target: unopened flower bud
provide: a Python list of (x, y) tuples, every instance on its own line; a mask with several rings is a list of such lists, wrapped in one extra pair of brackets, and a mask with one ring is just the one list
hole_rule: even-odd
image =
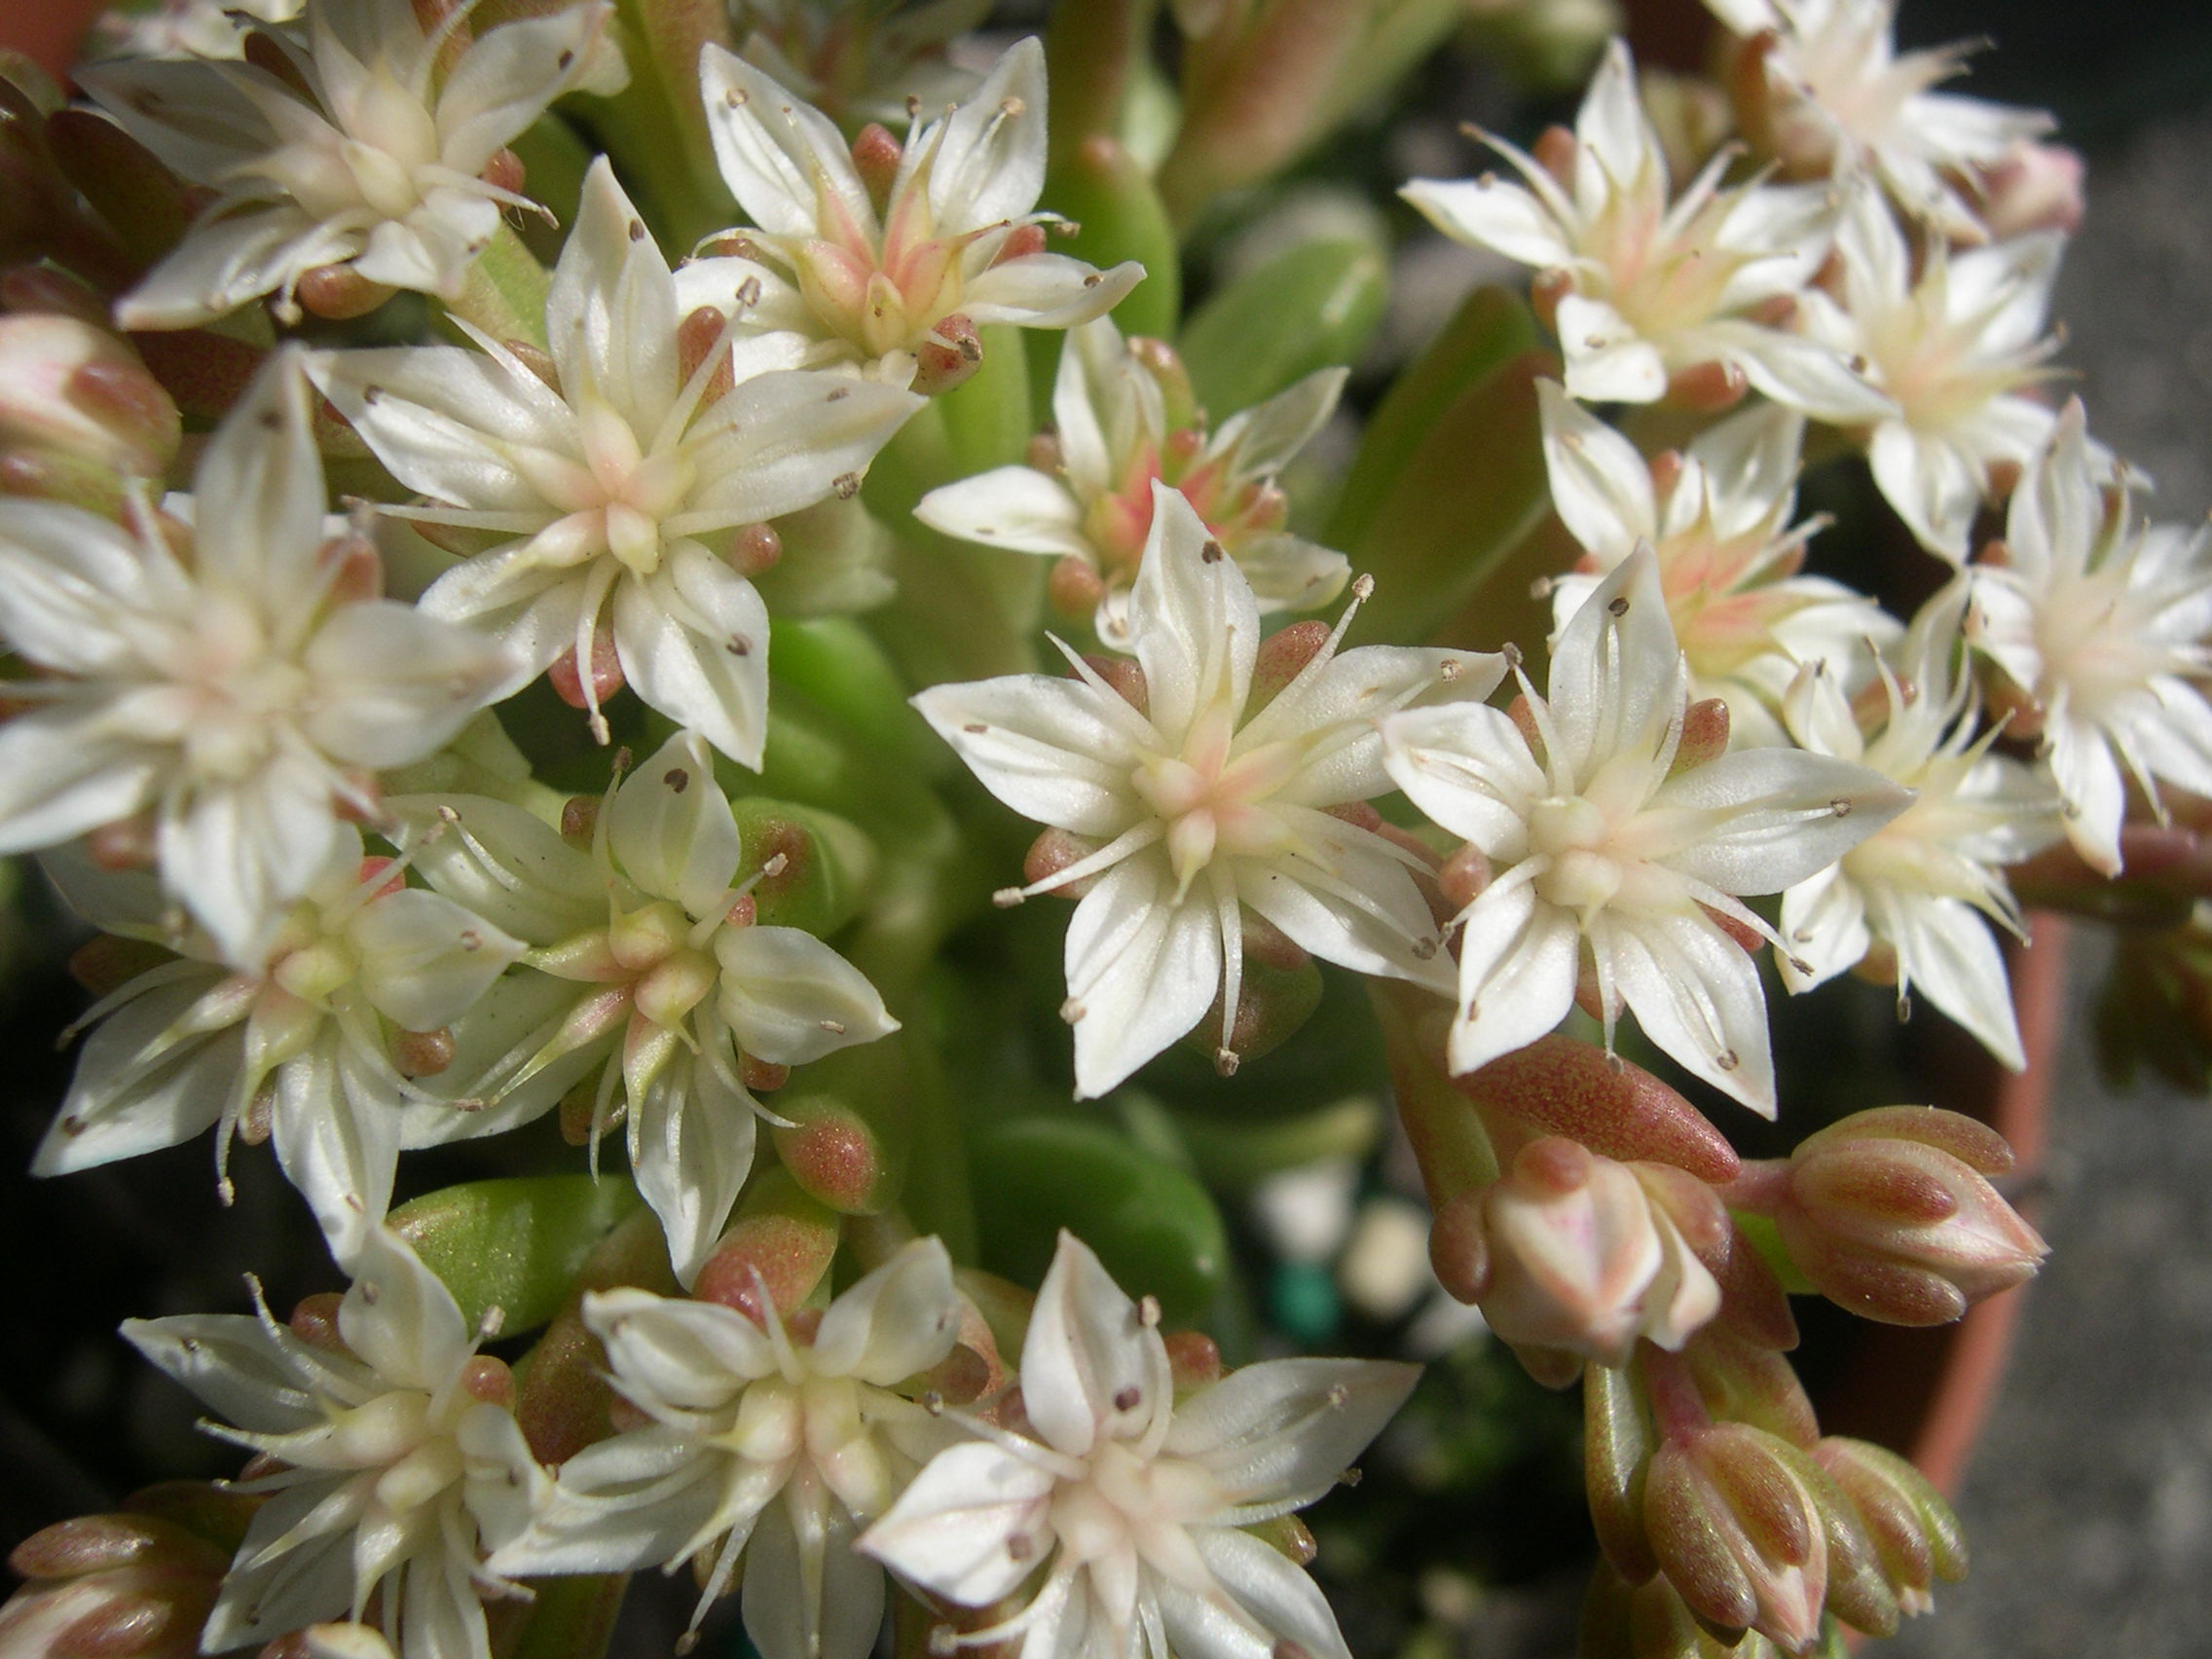
[(23, 446), (87, 461), (127, 474), (158, 478), (177, 452), (181, 427), (176, 405), (126, 344), (110, 332), (64, 314), (0, 315), (0, 445)]
[(1927, 1478), (1906, 1459), (1871, 1443), (1830, 1436), (1813, 1447), (1811, 1456), (1849, 1504), (1872, 1547), (1881, 1571), (1900, 1612), (1913, 1615), (1932, 1608), (1934, 1582), (1959, 1582), (1968, 1570), (1966, 1544), (1956, 1515)]
[(1970, 1119), (1930, 1108), (1897, 1107), (1856, 1114), (1804, 1142), (1789, 1161), (1787, 1193), (1773, 1216), (1794, 1263), (1825, 1296), (1867, 1317), (1903, 1325), (1934, 1325), (1957, 1319), (1971, 1305), (2032, 1277), (2048, 1247), (1985, 1178), (2010, 1168), (2011, 1154), (2000, 1135)]
[(788, 1121), (771, 1131), (781, 1163), (802, 1190), (825, 1205), (843, 1214), (864, 1215), (880, 1211), (897, 1183), (889, 1149), (866, 1116), (844, 1100), (830, 1094), (810, 1094), (776, 1101), (777, 1115)]
[(1731, 719), (1727, 703), (1718, 697), (1692, 701), (1685, 709), (1677, 752), (1670, 768), (1670, 776), (1703, 765), (1726, 753), (1730, 737)]
[(1089, 623), (1106, 592), (1104, 580), (1088, 562), (1072, 554), (1054, 561), (1048, 577), (1048, 600), (1055, 613), (1072, 621)]
[(1723, 1423), (1659, 1447), (1647, 1468), (1643, 1507), (1646, 1530), (1662, 1570), (1692, 1613), (1716, 1632), (1757, 1631), (1789, 1652), (1802, 1653), (1819, 1639), (1827, 1588), (1828, 1555), (1824, 1519), (1786, 1444), (1747, 1424)]
[(1690, 365), (1677, 371), (1670, 378), (1665, 394), (1666, 402), (1675, 407), (1702, 414), (1719, 413), (1740, 403), (1751, 387), (1742, 366), (1732, 362), (1713, 360)]
[(17, 1546), (7, 1565), (27, 1581), (0, 1606), (0, 1652), (28, 1659), (186, 1659), (197, 1652), (200, 1633), (214, 1603), (252, 1503), (181, 1483), (141, 1493), (130, 1500), (134, 1512), (78, 1517), (38, 1530)]
[(841, 1217), (802, 1189), (790, 1172), (778, 1169), (756, 1177), (742, 1201), (741, 1210), (701, 1268), (691, 1287), (693, 1297), (730, 1307), (764, 1324), (766, 1313), (763, 1295), (787, 1320), (797, 1310), (828, 1272), (839, 1241)]
[(2083, 162), (2080, 153), (2066, 146), (2021, 142), (1982, 175), (1981, 220), (1993, 240), (2004, 240), (2043, 231), (2054, 231), (2069, 235), (2079, 230), (2083, 214)]
[(1256, 656), (1247, 707), (1251, 711), (1262, 707), (1288, 685), (1327, 645), (1332, 631), (1328, 623), (1311, 619), (1291, 623), (1269, 636), (1260, 646)]
[(587, 696), (573, 646), (557, 657), (546, 673), (549, 682), (564, 703), (580, 710), (592, 707), (595, 701), (603, 707), (627, 682), (619, 659), (611, 631), (604, 627), (595, 631), (591, 644), (591, 694)]
[[(1547, 1136), (1524, 1146), (1510, 1172), (1484, 1192), (1481, 1211), (1490, 1268), (1479, 1305), (1493, 1330), (1507, 1343), (1560, 1349), (1613, 1367), (1624, 1364), (1640, 1338), (1676, 1350), (1718, 1309), (1718, 1286), (1691, 1249), (1672, 1211), (1686, 1197), (1671, 1192), (1661, 1202), (1636, 1168), (1594, 1154), (1574, 1140)], [(1717, 1199), (1704, 1192), (1715, 1225), (1721, 1224)]]
[(378, 309), (395, 294), (396, 288), (362, 276), (350, 262), (315, 267), (302, 275), (294, 294), (301, 308), (314, 315), (332, 320), (346, 320), (360, 317)]

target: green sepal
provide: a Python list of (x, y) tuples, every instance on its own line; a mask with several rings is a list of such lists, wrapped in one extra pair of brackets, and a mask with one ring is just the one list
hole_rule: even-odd
[(1200, 397), (1216, 425), (1230, 414), (1257, 405), (1314, 370), (1357, 360), (1381, 322), (1387, 295), (1388, 264), (1383, 251), (1365, 240), (1332, 238), (1292, 246), (1225, 285), (1192, 315), (1176, 343)]
[(979, 1216), (984, 1268), (1025, 1284), (1038, 1284), (1050, 1264), (1062, 1226), (1089, 1244), (1122, 1287), (1133, 1296), (1155, 1295), (1169, 1325), (1187, 1323), (1203, 1315), (1215, 1300), (1227, 1269), (1227, 1243), (1221, 1217), (1205, 1189), (1188, 1172), (1134, 1146), (1120, 1130), (1101, 1122), (1035, 1116), (982, 1128), (973, 1149), (977, 1185), (993, 1196)]
[(609, 1174), (598, 1179), (583, 1175), (504, 1178), (466, 1183), (428, 1194), (390, 1212), (388, 1223), (452, 1292), (467, 1323), (474, 1328), (494, 1307), (500, 1310), (499, 1331), (510, 1334), (543, 1325), (560, 1310), (575, 1276), (600, 1241), (643, 1201), (627, 1179)]
[(1181, 280), (1179, 248), (1174, 229), (1149, 174), (1117, 138), (1100, 133), (1087, 138), (1048, 172), (1042, 204), (1064, 214), (1078, 228), (1071, 237), (1052, 237), (1050, 247), (1105, 270), (1130, 259), (1144, 266), (1145, 277), (1116, 308), (1112, 317), (1124, 334), (1172, 339), (1180, 313)]

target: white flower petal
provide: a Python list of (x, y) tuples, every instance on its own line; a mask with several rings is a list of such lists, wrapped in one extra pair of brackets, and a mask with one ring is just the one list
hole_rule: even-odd
[(1026, 466), (1009, 465), (933, 490), (913, 508), (916, 519), (945, 535), (979, 543), (1043, 554), (1091, 559), (1091, 546), (1081, 531), (1081, 506), (1063, 484)]
[(1065, 969), (1076, 1042), (1076, 1089), (1079, 1099), (1102, 1095), (1196, 1025), (1222, 989), (1223, 949), (1215, 904), (1200, 891), (1179, 902), (1165, 858), (1149, 852), (1116, 864), (1079, 903), (1065, 938)]
[(525, 946), (451, 900), (432, 892), (410, 889), (376, 899), (362, 907), (346, 931), (361, 959), (356, 981), (374, 1007), (403, 1029), (430, 1032), (459, 1018), (522, 953)]
[(1764, 1117), (1773, 1118), (1777, 1111), (1764, 1001), (1753, 958), (1711, 921), (1696, 914), (1648, 914), (1630, 919), (1605, 916), (1603, 937), (1593, 937), (1593, 946), (1610, 966), (1613, 982), (1648, 1039), (1681, 1065)]
[(1033, 35), (1018, 41), (1002, 55), (978, 86), (944, 122), (930, 167), (928, 198), (932, 220), (945, 232), (957, 234), (1023, 216), (1035, 206), (1045, 183), (1048, 113), (1045, 57), (1042, 43)]
[(909, 1241), (888, 1260), (837, 1296), (820, 1322), (810, 1363), (819, 1375), (851, 1377), (886, 1389), (939, 1363), (951, 1351), (961, 1314), (949, 1256), (939, 1238), (929, 1237)]
[(849, 1046), (873, 1041), (899, 1029), (869, 980), (840, 955), (812, 935), (787, 926), (725, 927), (716, 937), (714, 950), (722, 971), (719, 993), (720, 1012), (746, 1053), (773, 1065), (800, 1065)]
[(1193, 1457), (1214, 1474), (1236, 1505), (1301, 1508), (1327, 1493), (1408, 1397), (1420, 1375), (1419, 1366), (1361, 1360), (1299, 1358), (1271, 1360), (1239, 1368), (1178, 1406), (1163, 1448), (1170, 1455)]
[(314, 1214), (335, 1261), (349, 1266), (363, 1247), (367, 1231), (382, 1225), (390, 1202), (400, 1140), (402, 1098), (384, 1079), (368, 1077), (344, 1051), (346, 1039), (328, 1024), (311, 1048), (278, 1067), (273, 1076), (272, 1144), (283, 1172)]
[(735, 819), (715, 776), (713, 755), (697, 732), (679, 732), (643, 763), (615, 792), (608, 812), (608, 841), (616, 860), (634, 884), (648, 896), (676, 901), (691, 917), (702, 918), (719, 913), (739, 871), (743, 849)]
[(32, 1173), (43, 1176), (69, 1173), (182, 1143), (215, 1124), (232, 1097), (242, 1057), (236, 1029), (192, 1038), (172, 1030), (225, 977), (218, 968), (181, 963), (139, 977), (145, 989), (99, 1023), (85, 1041), (67, 1094), (32, 1163)]
[(1074, 1458), (1088, 1456), (1100, 1438), (1126, 1439), (1173, 1403), (1158, 1395), (1167, 1377), (1161, 1339), (1087, 1245), (1062, 1229), (1051, 1265), (1038, 1292), (1023, 1346), (1020, 1372), (1024, 1410), (1040, 1437), (1056, 1450)]
[(336, 759), (378, 770), (419, 760), (445, 745), (512, 673), (507, 653), (493, 640), (389, 601), (367, 601), (339, 608), (317, 632), (305, 650), (302, 663), (314, 678), (321, 696), (302, 721), (302, 729), (318, 748)]
[(319, 766), (277, 760), (231, 786), (203, 785), (188, 802), (165, 801), (156, 833), (165, 881), (220, 944), (228, 961), (238, 965), (254, 961), (287, 905), (305, 892), (327, 863), (338, 842), (328, 781)]
[(764, 1659), (866, 1659), (880, 1633), (885, 1597), (882, 1568), (852, 1548), (859, 1529), (853, 1518), (808, 1470), (800, 1473), (785, 1489), (781, 1501), (764, 1509), (746, 1550), (741, 1606), (747, 1636)]
[(353, 1270), (355, 1280), (339, 1307), (338, 1327), (347, 1346), (390, 1384), (434, 1391), (446, 1385), (472, 1347), (471, 1335), (449, 1289), (422, 1263), (408, 1243), (387, 1229), (376, 1228), (367, 1233)]
[(1152, 524), (1130, 602), (1130, 629), (1145, 677), (1152, 724), (1172, 738), (1188, 731), (1199, 710), (1217, 702), (1239, 712), (1248, 694), (1260, 635), (1258, 612), (1249, 586), (1183, 495), (1156, 482)]
[(1868, 768), (1798, 750), (1763, 747), (1737, 750), (1677, 775), (1654, 793), (1646, 810), (1654, 814), (1681, 813), (1678, 845), (1659, 854), (1672, 868), (1732, 895), (1778, 893), (1830, 865), (1909, 806), (1913, 795)]
[(871, 228), (876, 221), (868, 194), (854, 168), (848, 147), (833, 123), (748, 62), (712, 44), (701, 53), (702, 94), (716, 157), (725, 182), (752, 223), (775, 234), (805, 237), (816, 236), (817, 202), (825, 198), (852, 224)]
[(720, 1235), (753, 1163), (757, 1124), (753, 1100), (712, 1066), (680, 1051), (661, 1068), (641, 1098), (632, 1098), (633, 1174), (640, 1192), (661, 1221), (678, 1279), (688, 1287)]
[(649, 578), (619, 580), (613, 595), (613, 639), (628, 683), (648, 706), (690, 728), (739, 763), (757, 769), (763, 756), (766, 732), (768, 623), (766, 608), (753, 584), (691, 541), (676, 543), (669, 564)]
[[(894, 1506), (858, 1540), (855, 1547), (887, 1565), (904, 1578), (965, 1606), (986, 1605), (1007, 1597), (1030, 1574), (1038, 1555), (1051, 1542), (1047, 1515), (1055, 1481), (1051, 1473), (990, 1443), (969, 1442), (940, 1453), (910, 1482)], [(1008, 1548), (1018, 1537), (1024, 1547)]]
[(1572, 1007), (1581, 936), (1572, 915), (1539, 900), (1532, 882), (1509, 876), (1491, 883), (1461, 914), (1458, 1012), (1449, 1039), (1449, 1065), (1459, 1076), (1529, 1045), (1557, 1027)]
[(1638, 541), (1655, 539), (1659, 534), (1658, 511), (1648, 465), (1629, 441), (1583, 409), (1556, 383), (1541, 380), (1537, 386), (1545, 454), (1553, 504), (1575, 540), (1608, 567), (1626, 557)]
[(0, 853), (18, 853), (59, 844), (137, 812), (155, 797), (163, 770), (158, 751), (117, 739), (103, 710), (94, 707), (34, 710), (0, 723)]
[(584, 1322), (606, 1345), (610, 1373), (625, 1395), (644, 1408), (711, 1413), (731, 1404), (748, 1382), (778, 1374), (774, 1348), (761, 1328), (738, 1310), (716, 1303), (659, 1297), (643, 1290), (626, 1287), (586, 1293), (583, 1304)]
[(1144, 722), (1125, 703), (1116, 707), (1114, 694), (1076, 681), (1036, 676), (1014, 676), (985, 682), (933, 686), (911, 700), (933, 728), (949, 743), (991, 793), (1022, 816), (1087, 835), (1110, 838), (1127, 827), (1139, 809), (1128, 780), (1137, 756), (1129, 735)]
[(678, 311), (674, 279), (635, 207), (616, 180), (609, 161), (596, 158), (584, 178), (578, 210), (550, 285), (545, 308), (547, 337), (562, 387), (572, 405), (587, 397), (604, 400), (637, 434), (649, 439), (673, 405), (680, 384), (677, 345)]
[(315, 582), (313, 563), (328, 506), (323, 471), (312, 431), (308, 386), (301, 351), (284, 350), (272, 355), (210, 439), (195, 471), (195, 547), (201, 572), (275, 609), (313, 602)]
[(557, 1487), (541, 1500), (527, 1529), (500, 1545), (487, 1565), (494, 1572), (515, 1576), (627, 1571), (671, 1563), (715, 1519), (726, 1500), (727, 1471), (736, 1460), (704, 1444), (689, 1431), (655, 1424), (622, 1433), (585, 1448), (561, 1465)]
[(1398, 193), (1449, 237), (1489, 249), (1518, 263), (1540, 270), (1567, 266), (1575, 254), (1551, 212), (1529, 190), (1493, 176), (1472, 181), (1413, 180)]

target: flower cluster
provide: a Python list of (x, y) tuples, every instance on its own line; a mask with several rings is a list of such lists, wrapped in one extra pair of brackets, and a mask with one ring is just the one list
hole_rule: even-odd
[[(599, 1659), (626, 1574), (690, 1568), (688, 1642), (729, 1595), (763, 1659), (1001, 1649), (1031, 1659), (1350, 1659), (1309, 1561), (1437, 1541), (1298, 1521), (1371, 1445), (1383, 1481), (1435, 1482), (1454, 1396), (1401, 1359), (1491, 1336), (1543, 1383), (1585, 1389), (1590, 1503), (1604, 1553), (1586, 1634), (1591, 1655), (1809, 1652), (1923, 1610), (1964, 1559), (1942, 1500), (1900, 1459), (1823, 1432), (1791, 1371), (1788, 1284), (1892, 1324), (1940, 1323), (2033, 1275), (2045, 1246), (2007, 1198), (2005, 1143), (1952, 1111), (1892, 1105), (1809, 1124), (1791, 1157), (1746, 1161), (1707, 1113), (1804, 1114), (1777, 1019), (1857, 977), (1934, 1008), (2012, 1069), (2028, 1065), (2000, 934), (2027, 940), (2027, 906), (2211, 908), (2212, 537), (2142, 520), (2143, 480), (2052, 395), (2051, 278), (2076, 217), (2048, 118), (1938, 92), (1962, 54), (1897, 50), (1888, 0), (1716, 0), (1722, 79), (1657, 95), (1607, 42), (1572, 128), (1493, 145), (1515, 174), (1405, 186), (1428, 222), (1532, 272), (1527, 296), (1486, 289), (1406, 361), (1371, 345), (1386, 273), (1381, 219), (1302, 205), (1271, 178), (1443, 39), (1452, 9), (1186, 5), (1179, 104), (1116, 8), (1063, 7), (1044, 39), (982, 50), (983, 3), (276, 0), (245, 15), (168, 5), (79, 75), (85, 106), (1, 63), (0, 832), (82, 921), (83, 1048), (33, 1172), (64, 1177), (213, 1133), (217, 1193), (263, 1140), (350, 1286), (295, 1310), (130, 1320), (125, 1338), (203, 1402), (244, 1467), (205, 1502), (39, 1533), (0, 1647), (113, 1659), (241, 1646), (348, 1659)], [(1413, 1157), (1370, 1162), (1355, 1321), (1252, 1242), (1317, 1157), (1346, 1208), (1388, 1111)], [(1259, 229), (1224, 247), (1208, 205), (1233, 184)], [(1885, 541), (1920, 568), (1892, 581), (1847, 556)], [(1255, 1357), (1339, 1334), (1358, 1358)], [(2162, 959), (2207, 1000), (2194, 934)], [(429, 1187), (457, 1141), (486, 1178)], [(1264, 1220), (1228, 1229), (1208, 1181)], [(1188, 252), (1211, 292), (1177, 314)]]

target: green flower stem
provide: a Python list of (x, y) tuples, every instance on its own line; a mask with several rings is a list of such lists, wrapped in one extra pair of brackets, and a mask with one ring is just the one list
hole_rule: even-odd
[(544, 309), (550, 279), (548, 272), (527, 246), (512, 226), (502, 221), (491, 243), (467, 272), (461, 293), (446, 309), (497, 340), (518, 340), (542, 348), (546, 343)]
[(675, 253), (687, 252), (701, 239), (735, 222), (735, 207), (717, 167), (700, 92), (698, 59), (706, 43), (733, 49), (727, 11), (720, 0), (617, 0), (616, 14), (631, 73), (630, 85), (613, 98), (582, 100), (589, 121), (664, 246)]
[[(1146, 169), (1118, 139), (1106, 132), (1087, 136), (1065, 156), (1055, 155), (1041, 201), (1072, 221), (1075, 233), (1054, 244), (1058, 250), (1103, 269), (1130, 259), (1144, 266), (1145, 279), (1114, 310), (1114, 319), (1124, 335), (1173, 339), (1181, 311), (1180, 254), (1174, 228)], [(1039, 358), (1053, 359), (1058, 338), (1043, 331), (1031, 333), (1033, 383), (1044, 388), (1051, 384), (1033, 373)], [(1082, 7), (1062, 7), (1059, 18), (1082, 12)]]
[(1051, 112), (1051, 156), (1055, 166), (1069, 158), (1090, 137), (1118, 132), (1131, 81), (1150, 49), (1159, 0), (1072, 0), (1053, 8), (1045, 37), (1049, 82), (1052, 90)]
[(1384, 1036), (1397, 1106), (1419, 1166), (1432, 1210), (1441, 1210), (1450, 1199), (1484, 1189), (1498, 1178), (1497, 1156), (1473, 1105), (1444, 1070), (1443, 1033), (1449, 1023), (1450, 1008), (1435, 997), (1404, 982), (1378, 980), (1369, 981), (1370, 996)]
[(534, 1580), (535, 1595), (512, 1649), (504, 1649), (506, 1659), (598, 1659), (607, 1653), (630, 1578), (627, 1573), (554, 1576)]
[(963, 1115), (953, 1099), (941, 1054), (924, 1033), (921, 1015), (910, 997), (890, 1000), (893, 1011), (904, 1022), (901, 1032), (884, 1041), (900, 1044), (906, 1061), (910, 1158), (902, 1197), (903, 1206), (917, 1233), (939, 1235), (956, 1263), (972, 1267), (978, 1261), (978, 1230)]

